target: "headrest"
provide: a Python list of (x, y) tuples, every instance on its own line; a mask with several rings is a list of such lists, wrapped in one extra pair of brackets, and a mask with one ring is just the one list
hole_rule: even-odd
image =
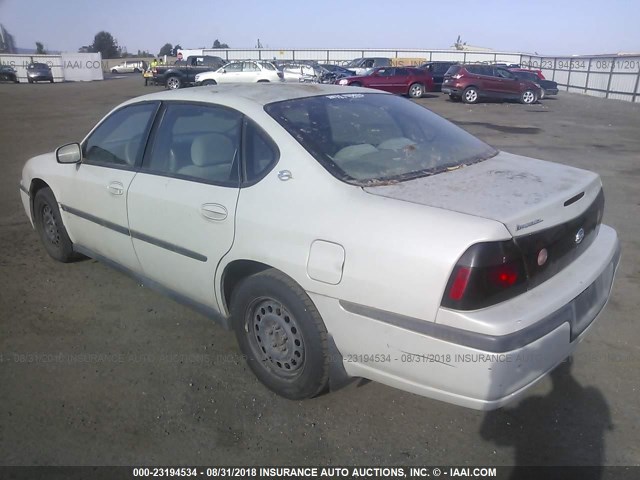
[(205, 166), (223, 164), (232, 164), (235, 151), (233, 144), (226, 136), (216, 133), (212, 133), (198, 137), (192, 142), (191, 149), (191, 159), (193, 164), (197, 166)]

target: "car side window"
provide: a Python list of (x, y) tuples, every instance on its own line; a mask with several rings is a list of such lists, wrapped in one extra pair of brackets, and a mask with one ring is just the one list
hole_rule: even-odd
[(151, 152), (143, 159), (142, 170), (151, 173), (206, 182), (226, 186), (239, 186), (239, 158), (242, 123), (242, 113), (223, 107), (191, 104), (169, 103), (166, 107), (160, 123), (155, 133)]
[(128, 106), (118, 110), (105, 119), (91, 134), (83, 144), (83, 162), (108, 166), (133, 167), (142, 154), (151, 123), (158, 104), (154, 102)]
[(254, 122), (246, 118), (245, 121), (243, 159), (244, 177), (246, 182), (251, 183), (259, 179), (277, 162), (279, 155), (278, 149), (275, 144), (261, 128)]
[(228, 72), (241, 72), (243, 69), (243, 63), (241, 62), (234, 62), (236, 63), (231, 63), (225, 66), (225, 70)]
[(243, 71), (248, 72), (257, 72), (261, 70), (255, 62), (243, 62)]
[(400, 76), (406, 76), (414, 72), (410, 72), (408, 69), (404, 68), (396, 68), (395, 71), (395, 75)]
[(394, 69), (392, 68), (382, 68), (376, 71), (379, 76), (385, 76), (385, 77), (394, 75)]

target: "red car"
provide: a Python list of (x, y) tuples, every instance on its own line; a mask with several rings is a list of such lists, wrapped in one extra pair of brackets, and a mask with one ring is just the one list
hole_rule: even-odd
[(389, 92), (407, 95), (413, 98), (421, 98), (425, 92), (433, 90), (433, 80), (431, 74), (427, 71), (416, 68), (400, 67), (382, 67), (374, 69), (366, 75), (348, 77), (340, 79), (337, 83), (341, 85), (361, 86), (383, 90)]
[(534, 69), (514, 68), (508, 68), (508, 70), (515, 73), (522, 72), (528, 72), (533, 73), (538, 76), (539, 79), (544, 80), (545, 80), (545, 78), (541, 70), (539, 69)]

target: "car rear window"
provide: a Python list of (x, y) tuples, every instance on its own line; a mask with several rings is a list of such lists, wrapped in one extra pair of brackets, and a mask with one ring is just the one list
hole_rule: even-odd
[(289, 100), (266, 105), (265, 110), (289, 132), (295, 139), (333, 175), (346, 182), (358, 185), (367, 185), (393, 183), (423, 176), (431, 175), (489, 158), (498, 153), (493, 148), (425, 108), (405, 99), (391, 95), (374, 93), (368, 94), (346, 93)]
[(456, 74), (460, 71), (461, 67), (462, 66), (456, 65), (452, 65), (454, 66), (449, 67), (445, 74), (446, 75), (451, 75), (451, 76)]

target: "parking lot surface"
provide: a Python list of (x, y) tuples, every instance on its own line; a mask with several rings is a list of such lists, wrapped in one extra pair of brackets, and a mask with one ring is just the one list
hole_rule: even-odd
[(622, 258), (611, 301), (571, 361), (534, 387), (521, 402), (494, 412), (476, 412), (407, 393), (373, 382), (357, 381), (338, 391), (301, 403), (277, 397), (257, 381), (243, 362), (232, 332), (94, 260), (61, 265), (47, 256), (21, 207), (18, 185), (23, 164), (30, 157), (69, 142), (81, 140), (98, 119), (123, 100), (159, 89), (145, 86), (139, 75), (99, 82), (31, 85), (0, 84), (1, 140), (0, 217), (0, 465), (127, 465), (131, 464), (194, 465), (324, 464), (533, 465), (640, 465), (638, 419), (640, 415), (640, 331), (637, 320), (640, 309), (640, 105), (564, 93), (531, 106), (514, 103), (482, 103), (472, 106), (451, 102), (442, 94), (431, 94), (417, 101), (500, 149), (593, 170), (602, 175), (606, 199), (604, 222), (616, 228), (621, 239)]

